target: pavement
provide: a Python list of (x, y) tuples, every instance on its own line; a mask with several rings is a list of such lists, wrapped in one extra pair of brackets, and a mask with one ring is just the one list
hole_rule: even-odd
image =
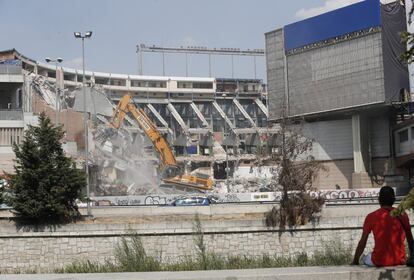
[(392, 280), (397, 280), (401, 279), (408, 280), (414, 279), (414, 268), (409, 268), (405, 266), (378, 268), (370, 268), (363, 266), (337, 266), (333, 267), (301, 267), (279, 268), (257, 269), (233, 270), (197, 271), (175, 272), (147, 272), (125, 273), (115, 273), (67, 274), (18, 274), (0, 275), (0, 280), (100, 280), (131, 280), (135, 279), (144, 280), (188, 280), (192, 279), (211, 280), (251, 280), (255, 279), (262, 280), (329, 280), (333, 279), (338, 280), (369, 280), (373, 279)]

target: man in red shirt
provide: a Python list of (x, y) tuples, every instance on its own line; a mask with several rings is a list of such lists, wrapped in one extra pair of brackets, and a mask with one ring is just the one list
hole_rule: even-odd
[(413, 252), (413, 248), (414, 242), (408, 217), (405, 213), (398, 217), (391, 217), (390, 212), (395, 208), (391, 206), (395, 203), (395, 193), (393, 189), (387, 185), (381, 188), (379, 195), (379, 201), (381, 208), (367, 215), (363, 227), (363, 233), (355, 252), (353, 264), (358, 266), (360, 257), (365, 249), (368, 237), (371, 231), (373, 232), (375, 245), (372, 253), (370, 253), (363, 258), (363, 262), (365, 265), (378, 267), (385, 266), (403, 265), (406, 263), (405, 238), (407, 238), (407, 240), (410, 252)]

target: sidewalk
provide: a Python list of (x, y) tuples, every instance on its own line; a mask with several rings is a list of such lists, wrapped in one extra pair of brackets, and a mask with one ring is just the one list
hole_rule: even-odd
[(407, 280), (414, 279), (414, 268), (409, 268), (404, 266), (381, 268), (369, 268), (361, 266), (337, 266), (335, 267), (301, 267), (281, 268), (233, 270), (199, 271), (177, 272), (148, 272), (126, 273), (90, 274), (28, 274), (0, 275), (0, 280), (100, 280), (133, 280), (137, 279), (144, 280), (188, 280), (192, 279), (213, 280), (248, 280), (252, 279), (269, 280), (329, 280), (333, 279), (338, 280), (364, 280), (377, 279), (392, 280), (405, 279)]

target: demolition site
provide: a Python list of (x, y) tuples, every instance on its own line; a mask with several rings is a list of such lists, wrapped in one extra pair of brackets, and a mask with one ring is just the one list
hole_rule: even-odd
[[(39, 113), (43, 111), (66, 131), (63, 141), (64, 150), (82, 167), (86, 163), (88, 174), (88, 193), (95, 205), (166, 204), (179, 195), (215, 195), (222, 202), (256, 201), (275, 201), (278, 196), (273, 187), (276, 183), (278, 163), (271, 156), (279, 150), (278, 134), (280, 117), (283, 109), (289, 118), (304, 119), (302, 135), (313, 140), (312, 155), (326, 167), (315, 179), (315, 196), (322, 195), (329, 199), (372, 197), (377, 195), (379, 186), (390, 184), (401, 194), (405, 192), (414, 173), (413, 163), (414, 127), (408, 69), (395, 55), (406, 48), (396, 36), (406, 29), (405, 7), (397, 3), (380, 4), (378, 0), (368, 0), (311, 18), (287, 25), (265, 34), (265, 49), (212, 48), (200, 47), (162, 47), (138, 44), (136, 54), (131, 53), (131, 59), (139, 58), (139, 74), (106, 73), (63, 67), (60, 59), (31, 59), (14, 49), (0, 51), (0, 172), (13, 172), (13, 143), (21, 143), (27, 125), (36, 124)], [(208, 77), (176, 76), (148, 76), (144, 74), (142, 58), (148, 52), (164, 54), (192, 54), (223, 57), (250, 56), (254, 62), (254, 74), (250, 79), (230, 77), (212, 77), (210, 64)], [(263, 59), (266, 65), (267, 79), (256, 77), (256, 59)], [(351, 13), (364, 15), (367, 10), (376, 12), (367, 16), (349, 19)], [(92, 36), (92, 32), (75, 33), (75, 37)]]

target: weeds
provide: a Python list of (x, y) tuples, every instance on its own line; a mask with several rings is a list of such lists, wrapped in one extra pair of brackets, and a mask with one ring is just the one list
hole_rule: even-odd
[(115, 249), (115, 262), (107, 261), (103, 264), (96, 262), (86, 261), (80, 262), (78, 261), (60, 270), (54, 271), (60, 273), (93, 273), (116, 272), (157, 271), (179, 271), (202, 270), (244, 269), (282, 267), (303, 266), (317, 266), (340, 265), (351, 263), (352, 253), (350, 248), (346, 248), (339, 242), (333, 242), (327, 243), (322, 251), (317, 251), (311, 256), (304, 252), (298, 254), (293, 257), (263, 255), (258, 257), (246, 256), (223, 256), (208, 251), (204, 238), (204, 233), (199, 216), (196, 213), (193, 226), (193, 240), (196, 251), (196, 257), (186, 256), (174, 263), (163, 263), (160, 258), (148, 256), (142, 243), (140, 236), (136, 233), (131, 231), (128, 237), (122, 237)]
[(142, 243), (141, 239), (139, 235), (134, 232), (128, 241), (127, 238), (123, 237), (120, 242), (115, 249), (115, 256), (117, 267), (120, 269), (117, 271), (128, 271), (132, 272), (143, 271), (160, 271), (160, 261), (152, 256), (147, 255)]
[(350, 264), (352, 257), (352, 252), (350, 248), (346, 248), (339, 242), (334, 242), (326, 243), (323, 250), (314, 252), (313, 255), (309, 255), (305, 252), (300, 253), (292, 257), (264, 255), (256, 257), (248, 256), (225, 256), (216, 254), (208, 251), (205, 243), (202, 225), (197, 214), (194, 219), (193, 230), (193, 239), (196, 251), (196, 257), (185, 256), (174, 263), (163, 263), (160, 258), (148, 256), (142, 243), (140, 236), (135, 233), (131, 233), (129, 238), (123, 237), (115, 249), (115, 262), (106, 261), (103, 265), (97, 262), (86, 261), (82, 262), (76, 262), (56, 272), (65, 273), (85, 273), (120, 272), (153, 271), (180, 271), (203, 270), (244, 269), (303, 266), (318, 266), (341, 265)]
[(107, 261), (103, 264), (96, 262), (92, 262), (88, 260), (86, 261), (77, 261), (71, 264), (64, 268), (65, 269), (55, 271), (55, 272), (60, 273), (101, 273), (120, 272), (119, 267), (108, 261)]
[(340, 241), (334, 241), (326, 244), (325, 243), (324, 250), (320, 252), (317, 250), (314, 254), (311, 265), (317, 266), (338, 265), (348, 264), (351, 263), (353, 255), (352, 254), (352, 250), (350, 247), (346, 248)]
[(207, 270), (207, 258), (206, 247), (204, 241), (204, 235), (200, 219), (198, 213), (196, 213), (195, 216), (193, 227), (193, 240), (195, 244), (197, 251), (197, 258), (200, 263), (201, 263), (202, 267), (200, 267), (204, 270)]

